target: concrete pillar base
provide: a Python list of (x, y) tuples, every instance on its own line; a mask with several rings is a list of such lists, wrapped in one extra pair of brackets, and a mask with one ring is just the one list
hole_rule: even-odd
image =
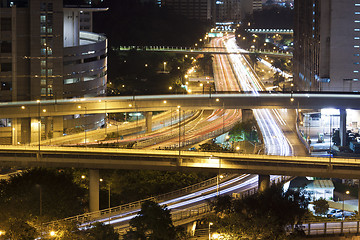
[(270, 175), (258, 175), (258, 191), (261, 192), (265, 191), (268, 187), (269, 189), (270, 183)]
[(152, 119), (153, 113), (151, 112), (145, 112), (146, 124), (146, 133), (151, 133), (152, 131)]
[(98, 211), (99, 209), (99, 170), (94, 169), (90, 169), (89, 172), (89, 208), (90, 212)]

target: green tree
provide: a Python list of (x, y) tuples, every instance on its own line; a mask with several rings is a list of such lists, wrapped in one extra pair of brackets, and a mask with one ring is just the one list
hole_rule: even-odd
[(34, 168), (12, 177), (7, 181), (0, 181), (0, 210), (0, 223), (4, 223), (11, 218), (18, 218), (26, 221), (36, 217), (40, 218), (44, 221), (75, 215), (83, 212), (84, 206), (83, 200), (84, 196), (83, 190), (74, 183), (71, 175), (55, 170), (51, 170), (40, 168)]
[[(307, 211), (308, 200), (304, 196), (297, 192), (283, 192), (281, 187), (277, 186), (272, 186), (263, 192), (255, 194), (243, 199), (237, 199), (230, 201), (218, 199), (213, 204), (214, 209), (217, 210), (216, 226), (219, 226), (220, 231), (232, 235), (234, 240), (238, 238), (259, 239), (286, 239), (286, 226), (292, 226), (297, 229)], [(221, 207), (217, 206), (221, 203)]]
[(315, 213), (317, 215), (324, 215), (328, 212), (329, 208), (329, 204), (325, 199), (321, 198), (315, 201), (313, 201)]
[(125, 240), (136, 240), (140, 239), (143, 240), (147, 239), (152, 240), (167, 240), (176, 238), (176, 231), (171, 219), (170, 210), (166, 206), (162, 206), (152, 201), (147, 201), (143, 202), (140, 213), (134, 218), (130, 220), (130, 230), (123, 236)]
[(87, 230), (86, 229), (87, 235), (88, 235), (90, 240), (105, 240), (103, 239), (110, 240), (118, 240), (119, 238), (119, 234), (115, 232), (113, 226), (104, 224), (99, 222), (93, 224), (91, 228)]
[(250, 121), (245, 121), (237, 123), (229, 132), (230, 139), (229, 140), (234, 142), (243, 141), (257, 141), (257, 134), (255, 124), (256, 123), (252, 120), (248, 120)]
[(10, 217), (4, 226), (5, 235), (5, 239), (18, 240), (31, 240), (35, 239), (38, 234), (35, 228), (28, 223), (28, 222), (18, 218), (11, 218)]

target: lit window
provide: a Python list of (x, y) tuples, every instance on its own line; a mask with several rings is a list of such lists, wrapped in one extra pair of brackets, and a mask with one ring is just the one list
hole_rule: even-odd
[(41, 67), (46, 67), (46, 61), (42, 60), (41, 61)]
[(41, 79), (41, 85), (46, 85), (46, 79)]
[(52, 69), (48, 69), (48, 75), (51, 76), (52, 76), (53, 72), (53, 70)]
[(359, 48), (360, 46), (356, 45), (355, 44), (354, 48)]
[(356, 15), (360, 15), (360, 12), (355, 12)]
[(41, 88), (41, 96), (46, 96), (46, 88)]
[(355, 65), (359, 65), (359, 62), (354, 62)]
[(358, 32), (359, 30), (360, 32), (360, 29), (354, 29), (354, 31)]
[(360, 20), (354, 20), (355, 23), (360, 23)]
[(42, 33), (46, 33), (46, 27), (45, 26), (41, 26), (40, 31)]
[(46, 50), (47, 49), (43, 48), (41, 50), (41, 55), (45, 56), (46, 54)]
[(360, 6), (360, 3), (355, 3), (355, 6)]
[(354, 37), (354, 40), (359, 40), (360, 38), (360, 37)]
[(46, 74), (46, 69), (41, 69), (41, 76), (45, 76)]
[(45, 15), (41, 15), (40, 18), (40, 22), (42, 23), (46, 22), (46, 16)]
[(356, 73), (360, 72), (357, 70), (352, 71), (355, 73)]

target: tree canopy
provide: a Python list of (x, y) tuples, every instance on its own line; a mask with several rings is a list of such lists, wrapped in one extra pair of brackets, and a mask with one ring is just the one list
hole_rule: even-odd
[(162, 206), (152, 201), (148, 200), (142, 204), (141, 210), (138, 215), (134, 218), (130, 220), (130, 230), (122, 237), (126, 240), (139, 240), (137, 239), (146, 240), (161, 240), (176, 239), (176, 230), (172, 222), (170, 211), (166, 206)]
[(281, 187), (277, 186), (273, 186), (263, 192), (253, 195), (243, 199), (231, 199), (228, 197), (220, 197), (213, 203), (213, 207), (217, 214), (215, 218), (216, 224), (221, 232), (231, 235), (233, 239), (247, 238), (250, 239), (286, 239), (286, 227), (291, 226), (298, 227), (307, 211), (308, 200), (298, 192), (287, 191), (283, 192)]
[(0, 208), (2, 209), (0, 212), (0, 223), (6, 222), (11, 218), (18, 218), (26, 221), (35, 217), (48, 220), (70, 216), (83, 212), (85, 203), (83, 201), (84, 193), (82, 189), (71, 180), (73, 180), (71, 175), (55, 170), (51, 170), (40, 168), (36, 168), (25, 171), (21, 174), (12, 177), (6, 181), (4, 180), (0, 182)]

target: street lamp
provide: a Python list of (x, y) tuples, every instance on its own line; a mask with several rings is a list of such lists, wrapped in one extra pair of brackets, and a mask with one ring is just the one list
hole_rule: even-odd
[(163, 62), (164, 68), (164, 74), (165, 72), (167, 62)]
[(344, 206), (345, 196), (350, 194), (350, 191), (348, 190), (344, 193), (347, 195), (343, 195), (343, 205), (342, 209), (343, 221), (345, 219), (344, 210)]
[(37, 100), (38, 106), (38, 136), (39, 134), (38, 139), (39, 143), (38, 144), (39, 157), (40, 159), (41, 143), (41, 123), (40, 108), (41, 107), (40, 104), (40, 100)]
[(209, 240), (211, 240), (211, 226), (214, 224), (211, 222), (209, 222), (209, 227), (208, 231), (209, 235)]

